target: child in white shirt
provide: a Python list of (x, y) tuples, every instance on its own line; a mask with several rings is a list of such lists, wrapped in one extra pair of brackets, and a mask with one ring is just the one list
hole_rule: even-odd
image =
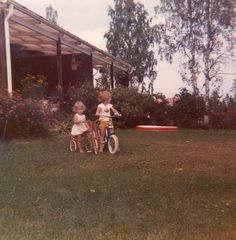
[(108, 91), (103, 91), (99, 93), (99, 99), (101, 102), (98, 106), (96, 111), (96, 115), (99, 116), (99, 120), (100, 124), (99, 124), (101, 132), (100, 145), (100, 147), (99, 152), (103, 152), (104, 144), (105, 133), (105, 129), (108, 125), (110, 121), (111, 111), (116, 115), (120, 115), (119, 113), (113, 106), (110, 102), (111, 100), (111, 93)]

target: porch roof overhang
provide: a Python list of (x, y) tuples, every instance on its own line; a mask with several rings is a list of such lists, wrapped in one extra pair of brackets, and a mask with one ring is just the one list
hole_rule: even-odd
[(9, 20), (10, 38), (11, 44), (16, 44), (22, 46), (23, 50), (35, 51), (39, 52), (43, 55), (48, 56), (52, 56), (57, 54), (57, 43), (60, 38), (62, 54), (70, 54), (83, 53), (87, 55), (91, 55), (93, 58), (93, 65), (96, 69), (96, 67), (113, 65), (113, 67), (123, 71), (128, 71), (131, 69), (131, 65), (126, 62), (121, 60), (102, 50), (82, 39), (67, 31), (61, 27), (53, 23), (42, 17), (36, 13), (30, 10), (18, 3), (12, 0), (0, 0), (0, 9), (4, 10), (7, 13), (9, 6), (12, 5), (14, 10), (12, 15)]

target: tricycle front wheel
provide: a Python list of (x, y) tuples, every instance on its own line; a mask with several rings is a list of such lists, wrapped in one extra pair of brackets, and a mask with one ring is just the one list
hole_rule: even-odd
[(73, 152), (77, 150), (77, 144), (75, 140), (73, 139), (70, 140), (70, 144), (69, 148), (70, 146), (70, 151)]

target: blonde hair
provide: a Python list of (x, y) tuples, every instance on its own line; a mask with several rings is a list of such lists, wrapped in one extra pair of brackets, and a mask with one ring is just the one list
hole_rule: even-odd
[(111, 99), (112, 94), (110, 94), (112, 93), (106, 90), (105, 91), (101, 91), (99, 94), (99, 99), (101, 102)]
[(77, 108), (78, 110), (79, 108), (84, 110), (85, 112), (86, 108), (86, 107), (82, 101), (77, 101), (74, 105), (72, 109), (75, 114), (77, 112)]

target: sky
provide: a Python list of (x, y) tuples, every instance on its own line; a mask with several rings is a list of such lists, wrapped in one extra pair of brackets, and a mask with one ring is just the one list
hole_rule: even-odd
[[(43, 17), (46, 15), (46, 7), (50, 5), (58, 12), (58, 19), (57, 24), (67, 30), (101, 49), (106, 51), (106, 43), (103, 37), (105, 33), (109, 30), (109, 23), (111, 19), (108, 15), (108, 10), (109, 6), (114, 6), (114, 0), (68, 0), (70, 1), (62, 0), (15, 0)], [(158, 61), (158, 64), (156, 70), (158, 74), (154, 84), (154, 91), (163, 93), (166, 97), (172, 97), (179, 92), (179, 88), (187, 87), (182, 81), (178, 72), (179, 68), (179, 61), (176, 56), (172, 64), (165, 62)], [(228, 92), (232, 86), (233, 79), (236, 79), (236, 75), (225, 74), (223, 84), (221, 88), (221, 92), (224, 96)], [(149, 12), (149, 16), (154, 18), (154, 8), (157, 4), (159, 0), (139, 0), (140, 3), (144, 4), (145, 9)], [(236, 73), (236, 61), (224, 65), (224, 73)]]

